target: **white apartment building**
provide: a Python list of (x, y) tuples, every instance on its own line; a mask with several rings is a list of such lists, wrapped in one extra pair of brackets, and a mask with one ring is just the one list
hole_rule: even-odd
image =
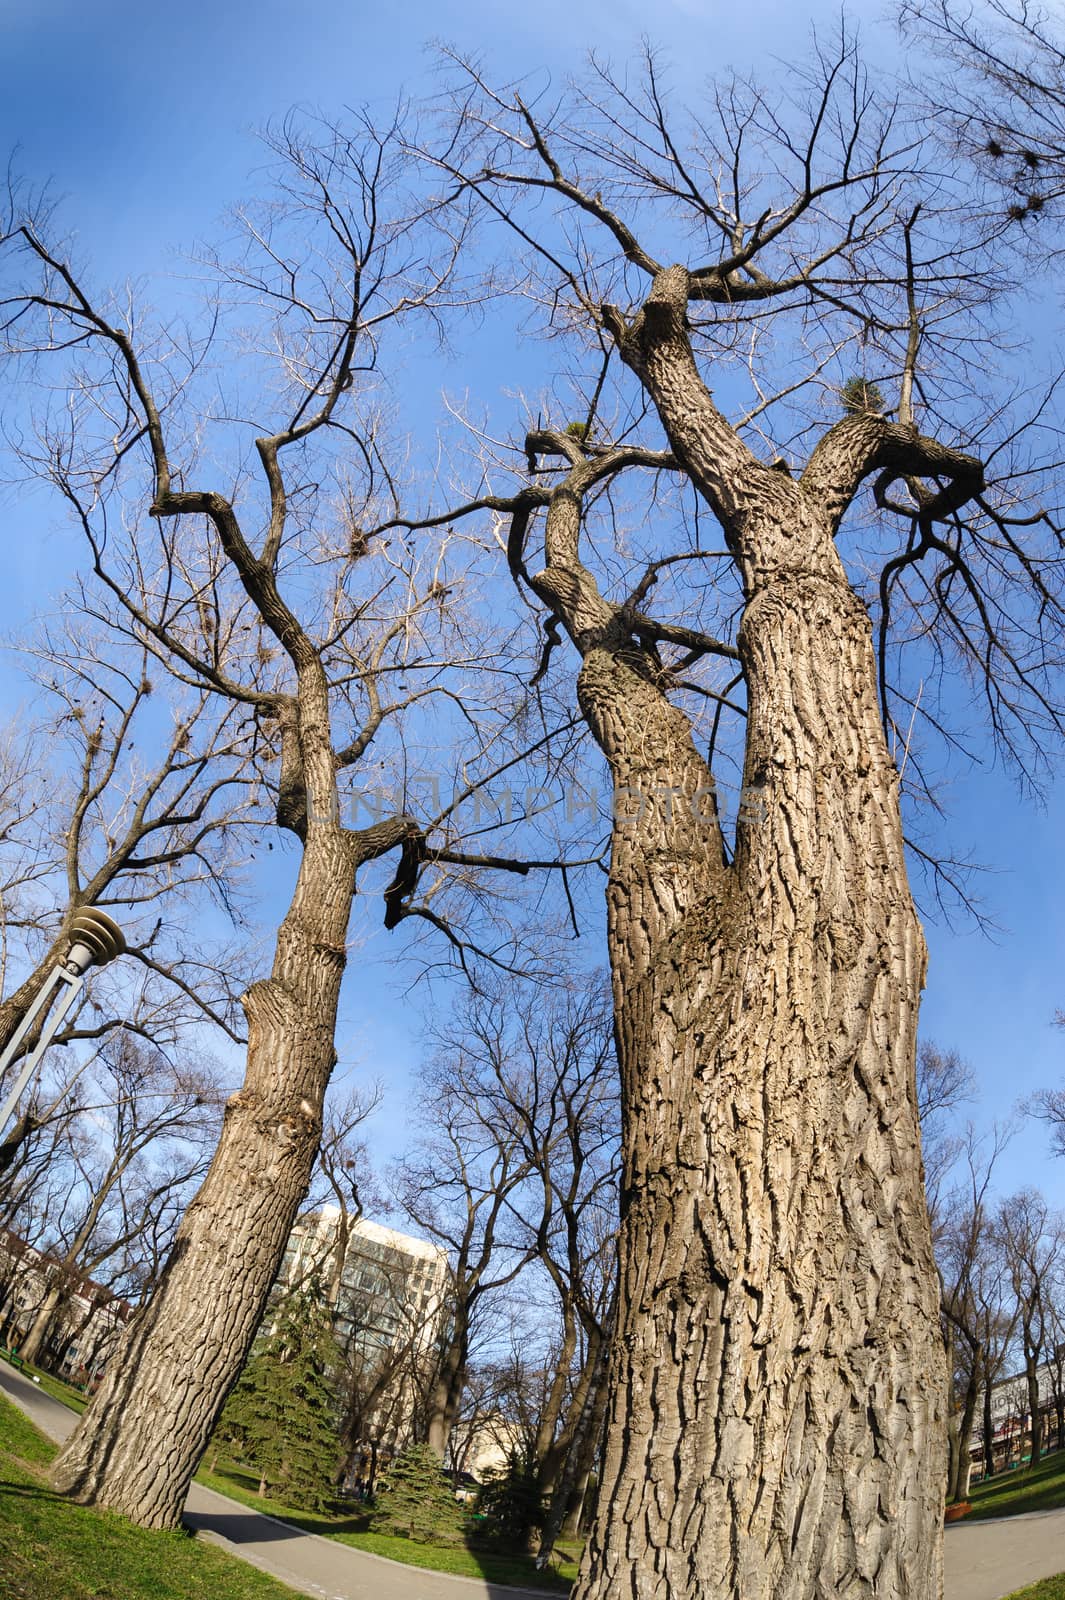
[(342, 1270), (337, 1271), (341, 1216), (338, 1207), (327, 1206), (296, 1224), (287, 1248), (279, 1282), (292, 1287), (316, 1277), (333, 1293), (335, 1330), (342, 1350), (350, 1365), (356, 1392), (361, 1388), (368, 1401), (362, 1430), (375, 1449), (390, 1453), (410, 1443), (417, 1410), (432, 1375), (439, 1338), (447, 1312), (449, 1275), (447, 1254), (441, 1247), (364, 1218), (351, 1222)]

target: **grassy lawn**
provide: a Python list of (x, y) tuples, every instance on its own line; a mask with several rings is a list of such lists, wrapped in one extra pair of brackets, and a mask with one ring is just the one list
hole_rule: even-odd
[(1065, 1600), (1065, 1574), (1052, 1578), (1043, 1580), (1036, 1584), (1008, 1596), (1005, 1600)]
[(36, 1381), (40, 1389), (79, 1413), (83, 1412), (89, 1404), (89, 1397), (80, 1390), (28, 1363), (17, 1364), (10, 1361), (7, 1351), (0, 1349), (0, 1356), (24, 1376)]
[(6, 1600), (296, 1600), (295, 1591), (216, 1548), (179, 1533), (159, 1533), (137, 1528), (117, 1517), (70, 1504), (47, 1490), (44, 1476), (56, 1449), (11, 1405), (0, 1398), (0, 1592)]
[(479, 1577), (489, 1582), (567, 1593), (576, 1578), (580, 1545), (562, 1541), (550, 1571), (540, 1572), (527, 1556), (428, 1544), (372, 1532), (367, 1527), (368, 1516), (358, 1511), (343, 1515), (297, 1510), (271, 1498), (259, 1499), (256, 1475), (233, 1464), (223, 1463), (214, 1474), (202, 1469), (197, 1475), (198, 1482), (311, 1533), (332, 1538), (364, 1551), (416, 1567), (471, 1577)]
[[(257, 1477), (236, 1465), (222, 1463), (215, 1474), (202, 1467), (196, 1478), (199, 1483), (306, 1531), (335, 1539), (355, 1548), (416, 1567), (482, 1579), (492, 1582), (567, 1594), (576, 1578), (581, 1546), (575, 1542), (560, 1541), (550, 1571), (540, 1572), (527, 1556), (419, 1543), (369, 1531), (364, 1513), (340, 1515), (299, 1510), (274, 1499), (260, 1499), (257, 1493)], [(28, 1366), (24, 1375), (40, 1377), (40, 1388), (78, 1412), (85, 1410), (88, 1397), (61, 1380)], [(8, 1593), (0, 1582), (0, 1595), (9, 1600)], [(37, 1600), (33, 1590), (26, 1590), (27, 1597)], [(22, 1596), (16, 1589), (10, 1600)], [(287, 1595), (291, 1592), (279, 1586), (279, 1591)], [(49, 1444), (47, 1460), (54, 1451)]]
[[(1043, 1459), (1035, 1469), (1025, 1467), (1009, 1472), (999, 1473), (991, 1479), (973, 1486), (969, 1496), (973, 1509), (966, 1521), (1017, 1514), (1024, 1512), (1052, 1509), (1065, 1506), (1065, 1451), (1056, 1451)], [(1061, 1599), (1065, 1600), (1065, 1588)]]

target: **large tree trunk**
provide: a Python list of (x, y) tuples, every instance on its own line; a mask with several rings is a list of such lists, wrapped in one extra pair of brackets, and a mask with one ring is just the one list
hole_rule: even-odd
[(917, 1006), (926, 958), (905, 875), (896, 788), (876, 709), (868, 619), (836, 573), (782, 574), (750, 596), (742, 629), (751, 707), (746, 783), (764, 788), (765, 815), (742, 826), (735, 865), (648, 951), (646, 912), (663, 894), (660, 862), (613, 875), (611, 933), (626, 1113), (621, 1302), (602, 1493), (577, 1595), (798, 1600), (820, 1595), (930, 1597), (939, 1595), (945, 1377), (919, 1149), (914, 1080)]
[(957, 1415), (952, 1433), (950, 1469), (947, 1496), (948, 1502), (964, 1500), (968, 1496), (971, 1462), (972, 1436), (981, 1385), (979, 1356), (973, 1359), (960, 1411)]
[(399, 817), (353, 834), (339, 825), (325, 674), (312, 656), (300, 668), (298, 734), (282, 746), (281, 816), (291, 816), (305, 844), (293, 898), (279, 931), (271, 976), (253, 985), (242, 999), (248, 1023), (247, 1067), (243, 1086), (226, 1105), (221, 1138), (205, 1180), (185, 1214), (154, 1294), (131, 1322), (119, 1353), (109, 1364), (96, 1398), (53, 1466), (52, 1485), (84, 1503), (105, 1504), (150, 1527), (177, 1527), (189, 1483), (254, 1336), (310, 1176), (319, 1141), (324, 1094), (335, 1060), (334, 1031), (357, 868), (402, 840), (410, 825)]
[(915, 1088), (916, 1026), (926, 955), (906, 876), (896, 776), (880, 723), (869, 618), (850, 588), (832, 540), (833, 469), (846, 486), (864, 424), (840, 425), (838, 441), (801, 485), (755, 461), (718, 416), (694, 366), (685, 330), (686, 274), (671, 268), (624, 339), (622, 352), (655, 399), (675, 452), (719, 511), (743, 577), (746, 601), (739, 644), (748, 687), (747, 814), (741, 817), (734, 861), (727, 865), (707, 791), (712, 781), (683, 716), (665, 700), (645, 655), (629, 644), (566, 557), (564, 510), (537, 591), (553, 601), (582, 647), (581, 706), (611, 766), (619, 802), (607, 903), (624, 1110), (620, 1297), (602, 1486), (575, 1600), (812, 1600), (818, 1596), (935, 1600), (940, 1595), (946, 1387), (937, 1287), (924, 1194)]
[(43, 1301), (37, 1311), (30, 1328), (20, 1348), (20, 1355), (23, 1360), (36, 1364), (44, 1346), (62, 1297), (63, 1289), (62, 1277), (60, 1277), (48, 1287)]
[(465, 1381), (468, 1350), (468, 1314), (464, 1304), (458, 1303), (451, 1308), (452, 1332), (441, 1354), (428, 1400), (426, 1442), (440, 1461), (444, 1461), (452, 1428), (460, 1408)]
[(227, 1103), (221, 1139), (204, 1183), (189, 1206), (153, 1297), (135, 1316), (119, 1356), (110, 1363), (96, 1400), (53, 1466), (53, 1487), (86, 1503), (103, 1503), (150, 1527), (177, 1527), (188, 1487), (229, 1389), (241, 1370), (311, 1174), (319, 1136), (322, 1101), (334, 1060), (333, 1036), (354, 880), (354, 855), (338, 832), (308, 840), (292, 905), (279, 933), (273, 975), (249, 989), (244, 1001), (250, 1033), (244, 1086)]

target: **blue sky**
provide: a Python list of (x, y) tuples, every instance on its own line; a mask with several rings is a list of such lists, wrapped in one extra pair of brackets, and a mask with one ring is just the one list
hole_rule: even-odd
[[(404, 91), (419, 92), (432, 80), (428, 42), (438, 36), (485, 57), (496, 75), (562, 73), (593, 45), (622, 62), (648, 27), (648, 9), (629, 0), (589, 4), (544, 0), (534, 7), (339, 4), (330, 0), (303, 9), (274, 0), (196, 0), (174, 8), (122, 0), (41, 0), (33, 6), (0, 0), (0, 55), (5, 91), (0, 111), (0, 148), (19, 146), (18, 168), (36, 181), (51, 179), (96, 284), (184, 271), (180, 256), (213, 231), (224, 209), (251, 190), (262, 155), (254, 129), (298, 104), (337, 111), (346, 103), (388, 106)], [(971, 928), (928, 924), (931, 964), (922, 1031), (968, 1056), (981, 1083), (976, 1120), (1005, 1115), (1018, 1098), (1065, 1075), (1065, 1034), (1050, 1026), (1054, 1008), (1065, 1003), (1062, 841), (1065, 797), (1060, 785), (1044, 811), (1021, 799), (1004, 775), (984, 766), (956, 779), (949, 800), (956, 846), (996, 869), (982, 882), (985, 908), (1003, 929), (995, 943)], [(707, 75), (730, 65), (746, 68), (803, 54), (811, 18), (830, 31), (838, 25), (838, 7), (749, 0), (741, 8), (714, 0), (676, 0), (658, 5), (653, 28), (680, 88), (693, 93)], [(404, 1136), (403, 1093), (418, 1065), (420, 1025), (416, 993), (376, 1021), (359, 1001), (361, 984), (390, 984), (390, 949), (375, 935), (353, 963), (360, 973), (347, 989), (341, 1053), (394, 1085), (372, 1136), (381, 1153), (398, 1148)], [(6, 581), (0, 623), (10, 630), (47, 604), (76, 548), (41, 495), (4, 497)], [(1039, 1182), (1058, 1204), (1065, 1204), (1065, 1166), (1046, 1160), (1046, 1134), (1031, 1125), (1019, 1135), (1002, 1170), (1005, 1183)], [(895, 49), (876, 4), (851, 6), (873, 61)], [(12, 671), (0, 685), (0, 701), (11, 706), (21, 691)]]

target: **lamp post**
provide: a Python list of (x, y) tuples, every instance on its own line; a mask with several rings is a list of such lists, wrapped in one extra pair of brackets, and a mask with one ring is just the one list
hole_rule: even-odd
[(55, 966), (21, 1020), (0, 1057), (0, 1078), (15, 1058), (20, 1046), (38, 1020), (46, 1015), (58, 991), (66, 986), (57, 1007), (44, 1021), (39, 1038), (0, 1110), (0, 1133), (5, 1127), (23, 1092), (35, 1073), (47, 1048), (83, 987), (85, 974), (92, 965), (104, 965), (125, 952), (126, 944), (121, 929), (107, 914), (95, 908), (89, 907), (78, 911), (72, 919), (69, 932), (70, 946), (65, 960)]

